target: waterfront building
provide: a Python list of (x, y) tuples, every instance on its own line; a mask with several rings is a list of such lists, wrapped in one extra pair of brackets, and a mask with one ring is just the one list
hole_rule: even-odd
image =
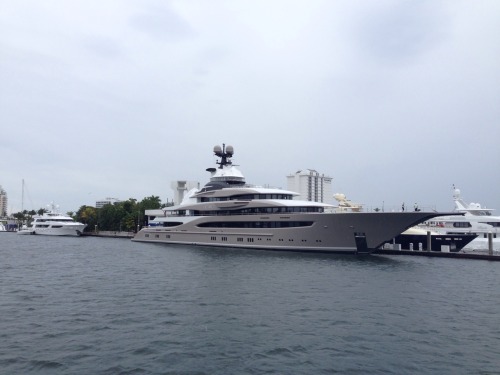
[(312, 169), (308, 169), (304, 170), (299, 170), (293, 174), (287, 175), (287, 190), (293, 191), (301, 194), (293, 199), (296, 199), (333, 204), (332, 177), (327, 176)]
[(99, 201), (96, 201), (96, 208), (101, 208), (106, 205), (111, 204), (116, 204), (121, 202), (121, 200), (114, 198), (113, 198), (108, 197), (103, 200)]
[(0, 186), (0, 217), (6, 217), (7, 215), (8, 199), (6, 191), (3, 189), (1, 185)]

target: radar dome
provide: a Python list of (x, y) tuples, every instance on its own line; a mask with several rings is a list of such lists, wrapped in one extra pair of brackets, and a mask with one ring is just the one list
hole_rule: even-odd
[(233, 146), (228, 145), (226, 148), (226, 153), (229, 155), (227, 156), (232, 156), (234, 152)]
[(220, 156), (222, 153), (222, 149), (219, 145), (215, 145), (217, 146), (214, 146), (213, 152), (218, 156)]
[(336, 193), (335, 195), (334, 193), (334, 198), (338, 201), (345, 201), (346, 199), (346, 198), (345, 194), (340, 193)]

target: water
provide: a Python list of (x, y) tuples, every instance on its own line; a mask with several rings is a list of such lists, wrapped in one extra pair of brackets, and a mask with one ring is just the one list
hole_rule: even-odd
[(500, 374), (500, 263), (486, 261), (396, 256), (371, 256), (365, 257), (237, 250), (136, 243), (122, 239), (21, 236), (5, 233), (0, 235), (0, 374), (378, 374)]

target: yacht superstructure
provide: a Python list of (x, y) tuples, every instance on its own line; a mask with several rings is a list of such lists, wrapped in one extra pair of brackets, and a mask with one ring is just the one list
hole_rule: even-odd
[(481, 238), (487, 238), (488, 233), (491, 233), (494, 239), (500, 240), (500, 216), (491, 215), (494, 210), (483, 207), (478, 203), (465, 203), (461, 196), (461, 191), (454, 187), (453, 194), (453, 198), (455, 206), (455, 212), (464, 214), (461, 216), (444, 216), (432, 219), (420, 224), (420, 228), (447, 234), (475, 233)]
[(408, 212), (368, 213), (362, 212), (342, 213), (334, 212), (335, 206), (329, 204), (293, 199), (298, 193), (285, 190), (247, 185), (243, 174), (232, 164), (231, 159), (234, 153), (233, 146), (214, 146), (214, 153), (219, 159), (217, 163), (218, 167), (206, 169), (212, 174), (210, 180), (203, 188), (191, 190), (179, 205), (156, 210), (146, 210), (150, 225), (139, 231), (133, 239), (135, 241), (227, 247), (262, 249), (356, 253), (372, 251), (410, 227), (424, 221), (443, 214), (434, 212)]

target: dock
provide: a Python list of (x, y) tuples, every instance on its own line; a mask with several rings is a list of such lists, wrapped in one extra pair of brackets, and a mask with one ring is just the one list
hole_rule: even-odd
[(377, 249), (371, 254), (388, 255), (400, 255), (415, 256), (436, 257), (447, 258), (470, 259), (482, 260), (495, 261), (500, 261), (500, 254), (498, 255), (491, 254), (487, 252), (482, 253), (466, 252), (452, 252), (430, 251), (419, 251), (405, 250), (383, 249)]
[(96, 232), (86, 232), (82, 233), (82, 236), (89, 237), (97, 237), (116, 238), (132, 239), (135, 235), (135, 232), (115, 231), (98, 231)]

